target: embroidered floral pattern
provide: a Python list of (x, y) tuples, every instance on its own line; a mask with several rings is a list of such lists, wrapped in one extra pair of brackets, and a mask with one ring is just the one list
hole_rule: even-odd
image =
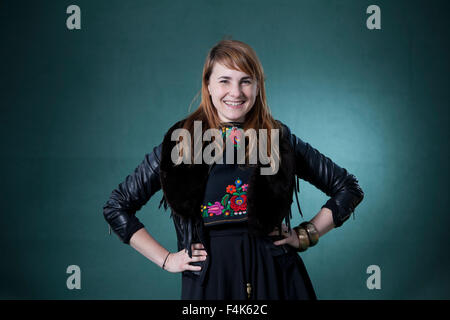
[(202, 217), (209, 217), (222, 215), (227, 216), (243, 215), (247, 213), (247, 197), (246, 193), (248, 189), (248, 184), (242, 184), (242, 180), (238, 178), (233, 185), (228, 185), (226, 188), (226, 194), (222, 198), (220, 202), (217, 201), (213, 203), (210, 202), (206, 205), (201, 205)]
[(236, 192), (236, 187), (233, 185), (228, 185), (226, 189), (226, 192), (232, 194)]
[(246, 210), (247, 204), (247, 196), (245, 195), (238, 196), (234, 195), (235, 196), (232, 196), (230, 200), (230, 204), (231, 208), (235, 211), (242, 211)]
[(223, 127), (222, 130), (222, 135), (224, 138), (225, 139), (231, 139), (233, 142), (234, 147), (238, 147), (242, 137), (242, 130), (241, 130), (237, 127)]
[(215, 202), (214, 204), (208, 207), (208, 214), (212, 214), (219, 215), (222, 213), (222, 209), (224, 208), (219, 202)]

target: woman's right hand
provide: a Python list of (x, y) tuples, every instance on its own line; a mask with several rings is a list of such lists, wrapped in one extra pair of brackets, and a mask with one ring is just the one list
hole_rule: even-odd
[(197, 271), (201, 271), (201, 266), (190, 265), (191, 262), (203, 261), (206, 260), (207, 253), (204, 247), (201, 243), (194, 243), (191, 245), (192, 253), (192, 258), (189, 257), (188, 252), (184, 249), (178, 252), (174, 253), (170, 253), (167, 259), (164, 269), (170, 272), (174, 273), (181, 272), (186, 270)]

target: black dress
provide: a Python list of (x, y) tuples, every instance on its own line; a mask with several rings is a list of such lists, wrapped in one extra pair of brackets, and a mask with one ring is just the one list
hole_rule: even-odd
[[(204, 220), (206, 239), (209, 249), (209, 266), (203, 281), (182, 274), (182, 300), (310, 300), (317, 299), (312, 284), (302, 260), (293, 247), (289, 245), (278, 246), (272, 243), (279, 239), (279, 236), (258, 236), (250, 234), (248, 230), (246, 211), (246, 200), (247, 182), (254, 168), (245, 167), (235, 164), (226, 164), (225, 160), (223, 164), (216, 164), (212, 169), (209, 176), (203, 205), (200, 209)], [(223, 129), (223, 135), (225, 139), (233, 139), (236, 145), (240, 142), (239, 123), (227, 123)]]

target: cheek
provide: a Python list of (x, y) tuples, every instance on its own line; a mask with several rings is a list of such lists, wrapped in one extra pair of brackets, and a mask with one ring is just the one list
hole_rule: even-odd
[(220, 88), (215, 88), (213, 92), (212, 90), (212, 94), (213, 100), (217, 101), (221, 101), (225, 94), (224, 90)]
[(251, 87), (253, 88), (249, 88), (248, 93), (247, 97), (248, 96), (251, 97), (253, 101), (256, 100), (257, 92), (258, 94), (257, 87)]

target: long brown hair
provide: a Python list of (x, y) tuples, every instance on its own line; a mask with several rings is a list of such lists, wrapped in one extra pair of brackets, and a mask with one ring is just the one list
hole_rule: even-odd
[[(201, 101), (197, 109), (188, 116), (184, 121), (183, 128), (189, 130), (193, 138), (194, 121), (202, 121), (202, 132), (210, 128), (220, 128), (221, 121), (211, 99), (208, 89), (209, 80), (215, 63), (220, 63), (228, 68), (240, 71), (247, 74), (257, 81), (259, 91), (254, 104), (250, 111), (246, 114), (243, 126), (244, 131), (248, 129), (255, 129), (257, 133), (259, 129), (267, 129), (267, 155), (271, 156), (271, 129), (280, 129), (280, 125), (272, 116), (267, 102), (264, 82), (265, 78), (263, 68), (254, 50), (246, 43), (236, 40), (225, 39), (219, 42), (210, 49), (207, 55), (204, 65), (203, 70), (201, 94)], [(246, 159), (248, 160), (249, 149), (247, 144)], [(195, 155), (192, 153), (192, 161)]]

